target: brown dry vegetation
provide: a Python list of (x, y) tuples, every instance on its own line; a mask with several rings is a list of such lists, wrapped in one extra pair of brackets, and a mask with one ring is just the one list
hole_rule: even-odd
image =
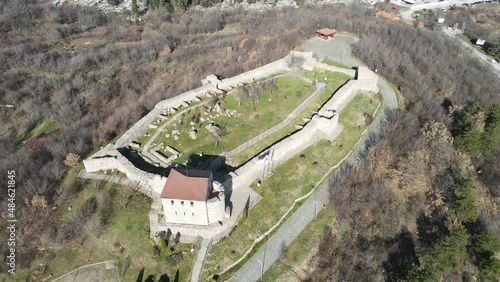
[[(72, 152), (85, 158), (88, 154), (117, 137), (162, 99), (177, 95), (200, 84), (200, 79), (211, 73), (228, 77), (282, 57), (299, 42), (311, 36), (318, 25), (331, 27), (360, 37), (354, 48), (357, 56), (400, 88), (405, 98), (407, 112), (398, 114), (393, 122), (388, 125), (381, 145), (372, 150), (370, 163), (339, 192), (334, 201), (339, 207), (348, 207), (335, 213), (355, 231), (350, 239), (325, 235), (321, 257), (310, 279), (321, 281), (336, 277), (367, 281), (366, 277), (379, 278), (389, 251), (397, 247), (397, 237), (408, 243), (418, 225), (415, 218), (422, 210), (426, 215), (442, 205), (439, 197), (449, 192), (450, 172), (470, 171), (470, 166), (448, 143), (437, 137), (437, 149), (424, 138), (423, 127), (429, 122), (450, 128), (453, 121), (442, 109), (446, 99), (460, 106), (474, 100), (486, 107), (498, 101), (500, 82), (492, 72), (467, 55), (461, 54), (455, 44), (432, 33), (374, 18), (372, 11), (356, 6), (322, 6), (297, 9), (278, 9), (260, 13), (252, 11), (189, 11), (183, 14), (163, 14), (154, 11), (140, 24), (131, 23), (119, 15), (101, 13), (90, 9), (65, 6), (38, 5), (34, 0), (12, 0), (0, 2), (0, 104), (11, 104), (14, 108), (0, 108), (0, 172), (15, 168), (17, 177), (18, 239), (19, 268), (26, 268), (40, 253), (63, 247), (60, 242), (82, 239), (79, 231), (87, 224), (85, 216), (62, 223), (52, 211), (54, 205), (66, 207), (79, 192), (76, 183), (61, 183), (68, 171), (63, 162), (67, 154)], [(58, 123), (59, 130), (49, 134), (43, 148), (31, 153), (19, 144), (43, 117)], [(485, 163), (480, 181), (486, 186), (485, 193), (499, 192), (500, 156), (498, 152), (472, 160), (475, 166)], [(25, 199), (32, 199), (36, 194), (47, 201), (47, 209), (24, 208)], [(483, 214), (496, 224), (498, 215), (484, 209)], [(7, 183), (3, 172), (0, 177), (2, 183)], [(1, 244), (1, 251), (5, 253), (6, 244)], [(486, 198), (496, 206), (486, 193)]]

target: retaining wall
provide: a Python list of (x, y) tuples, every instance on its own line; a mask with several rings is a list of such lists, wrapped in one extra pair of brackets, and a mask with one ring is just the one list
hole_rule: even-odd
[[(264, 152), (250, 160), (244, 165), (235, 171), (236, 176), (232, 180), (234, 190), (241, 186), (248, 185), (258, 179), (265, 178), (270, 171), (275, 167), (283, 163), (315, 143), (322, 139), (332, 140), (336, 139), (343, 129), (343, 126), (338, 123), (338, 115), (343, 109), (355, 96), (359, 92), (379, 92), (377, 84), (378, 78), (369, 78), (371, 79), (356, 80), (352, 80), (347, 83), (337, 91), (301, 130), (277, 143)], [(264, 157), (269, 153), (269, 157)]]
[(95, 155), (83, 161), (86, 171), (90, 173), (106, 170), (111, 170), (115, 169), (118, 170), (126, 175), (128, 179), (135, 182), (139, 185), (145, 188), (150, 189), (160, 194), (165, 184), (167, 178), (159, 175), (146, 172), (136, 167), (124, 156), (114, 148), (107, 147), (104, 151), (101, 151), (102, 155)]

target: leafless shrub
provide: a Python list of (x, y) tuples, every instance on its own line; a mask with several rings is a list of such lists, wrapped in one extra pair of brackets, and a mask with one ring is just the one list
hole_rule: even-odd
[(290, 68), (301, 68), (305, 61), (305, 58), (293, 52), (289, 54), (286, 59), (287, 66)]
[(68, 153), (65, 160), (64, 159), (64, 164), (69, 167), (73, 167), (77, 165), (80, 159), (80, 156), (76, 154), (72, 153)]

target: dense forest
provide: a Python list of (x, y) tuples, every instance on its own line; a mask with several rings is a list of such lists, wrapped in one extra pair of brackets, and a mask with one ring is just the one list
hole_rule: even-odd
[[(432, 279), (438, 277), (467, 281), (469, 276), (497, 277), (498, 262), (491, 254), (498, 251), (498, 226), (497, 198), (500, 193), (500, 152), (498, 144), (498, 111), (500, 80), (486, 66), (460, 51), (454, 43), (431, 32), (375, 18), (372, 11), (359, 6), (323, 6), (277, 9), (264, 12), (248, 11), (189, 10), (169, 13), (163, 9), (151, 10), (141, 23), (131, 22), (124, 16), (68, 5), (56, 6), (31, 0), (9, 0), (0, 2), (0, 149), (0, 180), (7, 184), (6, 170), (16, 170), (18, 218), (22, 229), (18, 230), (20, 268), (26, 267), (43, 251), (57, 251), (63, 241), (74, 240), (88, 220), (85, 216), (61, 223), (50, 208), (71, 201), (71, 195), (79, 192), (79, 183), (63, 198), (60, 185), (68, 170), (64, 163), (68, 152), (84, 157), (121, 134), (159, 101), (200, 85), (200, 80), (210, 73), (228, 77), (282, 57), (303, 40), (312, 36), (317, 26), (329, 26), (360, 37), (353, 49), (358, 57), (398, 87), (405, 98), (405, 108), (389, 123), (379, 144), (371, 149), (369, 159), (332, 198), (339, 220), (352, 231), (348, 234), (325, 233), (319, 255), (310, 274), (310, 281), (343, 280), (369, 280)], [(50, 120), (59, 129), (48, 134), (42, 146), (32, 151), (21, 144), (41, 120)], [(441, 266), (430, 274), (431, 264)], [(3, 254), (7, 245), (1, 244)], [(489, 137), (492, 142), (482, 142)]]

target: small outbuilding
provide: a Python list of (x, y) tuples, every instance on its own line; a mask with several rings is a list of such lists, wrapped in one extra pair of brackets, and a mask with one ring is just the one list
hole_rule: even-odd
[(334, 38), (335, 33), (336, 35), (336, 30), (327, 28), (323, 28), (323, 29), (316, 30), (316, 36), (322, 38), (326, 40), (330, 38)]

